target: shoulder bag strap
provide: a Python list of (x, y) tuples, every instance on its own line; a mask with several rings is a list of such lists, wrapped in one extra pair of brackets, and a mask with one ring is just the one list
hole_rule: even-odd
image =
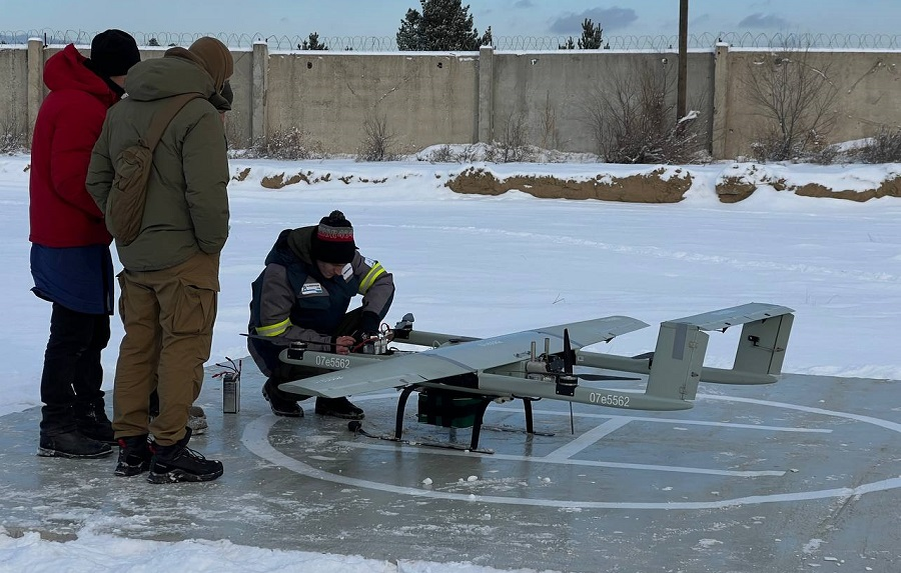
[(198, 98), (205, 99), (201, 93), (197, 92), (192, 92), (169, 97), (170, 101), (161, 109), (154, 114), (145, 139), (145, 143), (152, 152), (158, 143), (164, 131), (172, 120), (185, 105), (192, 100)]

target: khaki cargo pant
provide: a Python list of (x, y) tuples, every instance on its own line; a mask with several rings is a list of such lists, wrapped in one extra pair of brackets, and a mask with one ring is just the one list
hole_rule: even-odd
[[(151, 433), (160, 445), (172, 445), (184, 437), (189, 408), (200, 393), (203, 376), (203, 366), (210, 356), (213, 326), (217, 310), (219, 255), (200, 253), (183, 263), (164, 270), (143, 272), (122, 271), (117, 277), (120, 287), (119, 311), (125, 333), (120, 348), (114, 383), (114, 412), (113, 427), (116, 438), (134, 436)], [(154, 388), (159, 393), (160, 413), (148, 424), (149, 397)]]

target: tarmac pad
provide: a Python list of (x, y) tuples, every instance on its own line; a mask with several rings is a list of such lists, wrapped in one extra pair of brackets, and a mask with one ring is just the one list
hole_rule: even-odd
[[(895, 401), (899, 382), (792, 375), (771, 386), (742, 387), (702, 384), (693, 410), (659, 413), (586, 406), (551, 400), (534, 402), (535, 435), (526, 435), (521, 401), (489, 406), (479, 446), (494, 453), (467, 451), (472, 430), (444, 428), (417, 423), (415, 393), (405, 411), (403, 444), (350, 432), (347, 421), (313, 414), (313, 400), (302, 402), (305, 418), (275, 417), (260, 394), (263, 377), (249, 370), (242, 378), (241, 412), (223, 415), (221, 379), (208, 377), (198, 403), (207, 412), (209, 429), (189, 446), (224, 463), (225, 475), (211, 483), (151, 485), (143, 477), (114, 478), (115, 456), (97, 461), (37, 457), (39, 407), (0, 418), (0, 524), (10, 532), (38, 531), (46, 538), (69, 539), (84, 531), (153, 540), (222, 539), (251, 546), (354, 555), (390, 560), (465, 561), (496, 568), (574, 571), (786, 572), (845, 566), (854, 571), (895, 572), (901, 570), (898, 508), (901, 501), (901, 415)], [(398, 391), (352, 397), (367, 413), (362, 428), (372, 435), (393, 436)], [(459, 444), (460, 449), (432, 448), (431, 442)]]

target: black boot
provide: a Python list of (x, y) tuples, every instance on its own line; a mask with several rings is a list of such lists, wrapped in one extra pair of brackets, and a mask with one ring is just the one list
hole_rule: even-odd
[(121, 477), (129, 477), (142, 473), (150, 468), (152, 453), (147, 433), (142, 435), (132, 436), (118, 439), (119, 451), (118, 459), (114, 474)]
[(318, 414), (353, 420), (360, 420), (364, 418), (364, 413), (362, 409), (356, 406), (344, 397), (338, 398), (329, 398), (319, 397), (316, 399), (315, 412)]
[(175, 444), (170, 446), (162, 446), (153, 441), (150, 447), (153, 453), (151, 461), (148, 482), (159, 484), (164, 483), (212, 481), (223, 474), (223, 466), (221, 462), (216, 460), (206, 460), (203, 455), (187, 447), (191, 434), (190, 428), (186, 428), (185, 436)]
[(76, 424), (79, 432), (86, 437), (102, 442), (112, 444), (117, 444), (111, 424), (105, 412), (103, 400), (99, 400), (91, 403), (76, 403), (74, 407), (74, 415)]
[(52, 435), (41, 434), (37, 455), (44, 457), (58, 457), (82, 459), (89, 459), (106, 457), (112, 453), (112, 449), (108, 444), (86, 437), (76, 430)]
[(262, 390), (263, 397), (268, 402), (273, 413), (278, 416), (293, 417), (303, 417), (303, 411), (297, 403), (298, 398), (291, 395), (278, 389), (278, 384), (271, 378), (266, 381)]

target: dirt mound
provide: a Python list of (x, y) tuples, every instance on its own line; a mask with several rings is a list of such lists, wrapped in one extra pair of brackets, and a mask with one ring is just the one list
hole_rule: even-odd
[(490, 173), (478, 168), (472, 168), (466, 170), (449, 181), (446, 185), (455, 192), (466, 194), (498, 195), (511, 190), (517, 190), (541, 198), (592, 199), (641, 203), (673, 203), (681, 201), (692, 182), (691, 175), (684, 171), (677, 170), (678, 176), (663, 178), (664, 170), (659, 168), (647, 174), (637, 175), (620, 178), (598, 175), (595, 179), (580, 181), (559, 179), (551, 176), (513, 176), (500, 180)]

